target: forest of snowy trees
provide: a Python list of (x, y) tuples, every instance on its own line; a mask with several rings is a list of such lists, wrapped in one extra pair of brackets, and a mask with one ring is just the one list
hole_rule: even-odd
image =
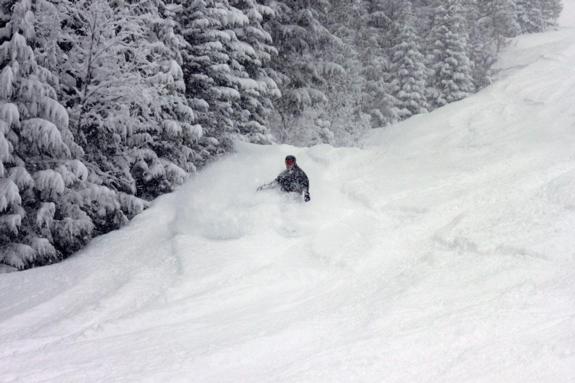
[(150, 200), (179, 186), (191, 172), (232, 149), (231, 141), (238, 139), (261, 144), (271, 143), (352, 145), (365, 130), (384, 126), (463, 98), (490, 83), (490, 67), (507, 40), (522, 33), (535, 33), (554, 27), (562, 8), (559, 0), (81, 0), (0, 0), (0, 271), (22, 269), (56, 262), (79, 250), (93, 237), (118, 228), (144, 209)]

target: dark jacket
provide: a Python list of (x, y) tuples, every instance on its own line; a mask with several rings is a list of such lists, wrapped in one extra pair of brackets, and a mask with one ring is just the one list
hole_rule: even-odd
[(275, 180), (281, 187), (282, 191), (287, 192), (295, 192), (299, 194), (305, 193), (309, 195), (309, 181), (307, 176), (303, 170), (296, 165), (291, 169), (287, 169), (280, 173)]
[(286, 169), (277, 176), (275, 180), (268, 184), (258, 187), (258, 191), (273, 188), (279, 186), (283, 192), (290, 192), (297, 193), (304, 196), (304, 201), (308, 202), (310, 200), (309, 187), (309, 181), (307, 176), (304, 171), (296, 165), (291, 169)]

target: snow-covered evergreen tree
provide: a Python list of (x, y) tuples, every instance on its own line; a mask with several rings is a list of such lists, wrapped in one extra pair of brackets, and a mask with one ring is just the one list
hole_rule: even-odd
[(70, 110), (72, 128), (79, 143), (86, 150), (86, 159), (94, 176), (102, 179), (101, 183), (119, 191), (134, 195), (136, 191), (135, 181), (130, 173), (131, 165), (135, 160), (130, 149), (138, 146), (134, 141), (149, 130), (149, 119), (140, 117), (147, 104), (144, 82), (138, 70), (138, 63), (134, 62), (139, 55), (134, 42), (141, 34), (139, 28), (124, 10), (114, 10), (106, 0), (65, 2), (65, 29), (61, 44), (64, 48), (62, 52), (61, 65), (62, 90), (66, 104)]
[[(184, 173), (169, 161), (162, 161), (152, 147), (153, 137), (162, 136), (162, 130), (165, 126), (162, 113), (168, 113), (160, 103), (170, 103), (167, 97), (157, 97), (165, 90), (159, 80), (171, 76), (172, 66), (165, 61), (149, 62), (157, 58), (146, 39), (154, 26), (146, 24), (141, 15), (134, 14), (135, 8), (120, 4), (114, 7), (106, 0), (65, 2), (66, 23), (61, 64), (64, 99), (71, 112), (71, 122), (79, 143), (85, 150), (85, 158), (93, 181), (126, 196), (117, 196), (123, 213), (109, 226), (116, 227), (141, 210), (145, 203), (127, 196), (134, 195), (146, 197), (157, 195), (170, 189), (173, 184), (181, 183)], [(163, 78), (160, 71), (170, 73)], [(150, 189), (157, 189), (157, 192), (149, 193)]]
[(266, 23), (267, 30), (271, 33), (274, 43), (278, 49), (278, 55), (273, 58), (272, 66), (280, 75), (278, 79), (282, 97), (276, 100), (272, 124), (276, 138), (281, 142), (296, 142), (301, 145), (311, 137), (321, 136), (325, 130), (325, 122), (320, 118), (320, 108), (327, 104), (328, 98), (321, 88), (325, 85), (326, 77), (341, 69), (340, 65), (326, 59), (324, 53), (338, 41), (323, 23), (329, 2), (324, 0), (313, 2), (305, 0), (269, 0), (264, 3), (273, 10), (275, 16)]
[[(147, 203), (134, 195), (138, 193), (137, 184), (146, 174), (133, 174), (134, 165), (143, 159), (153, 162), (157, 157), (149, 147), (150, 136), (158, 128), (152, 112), (151, 103), (153, 95), (142, 71), (146, 64), (145, 51), (140, 45), (144, 31), (133, 15), (127, 11), (133, 8), (124, 6), (115, 8), (106, 0), (63, 2), (58, 3), (64, 26), (58, 44), (61, 48), (58, 55), (61, 82), (60, 93), (70, 113), (70, 125), (78, 143), (85, 152), (83, 160), (89, 172), (90, 189), (83, 193), (89, 214), (95, 223), (97, 232), (102, 233), (119, 227), (144, 208)], [(161, 174), (162, 167), (155, 168)]]
[(396, 23), (397, 36), (395, 44), (391, 50), (391, 72), (393, 77), (392, 86), (392, 91), (394, 96), (397, 101), (398, 117), (402, 119), (410, 117), (413, 115), (426, 112), (428, 107), (426, 99), (425, 89), (427, 77), (427, 72), (425, 66), (424, 55), (422, 54), (418, 35), (415, 26), (415, 19), (410, 1), (404, 1), (403, 8)]
[[(278, 131), (291, 143), (298, 145), (311, 145), (321, 143), (327, 143), (335, 145), (352, 145), (369, 126), (369, 115), (363, 112), (363, 90), (365, 85), (359, 53), (355, 45), (359, 38), (358, 33), (361, 22), (361, 2), (357, 0), (331, 0), (321, 12), (316, 13), (317, 21), (325, 30), (326, 38), (329, 43), (325, 48), (320, 49), (321, 57), (308, 56), (311, 60), (306, 68), (314, 75), (313, 90), (323, 98), (316, 106), (310, 97), (305, 100), (308, 104), (301, 105), (301, 110), (293, 109), (291, 115), (285, 111), (276, 114), (276, 126), (287, 128)], [(278, 67), (283, 73), (289, 75), (291, 68), (282, 68)], [(313, 89), (303, 89), (301, 95), (305, 96), (306, 92)]]
[(362, 73), (362, 67), (357, 43), (360, 37), (359, 33), (361, 29), (363, 12), (361, 8), (362, 0), (331, 0), (326, 16), (325, 26), (337, 40), (338, 44), (333, 44), (331, 48), (324, 53), (324, 59), (339, 66), (338, 70), (333, 70), (325, 74), (325, 81), (320, 88), (329, 101), (321, 108), (317, 118), (317, 122), (323, 129), (317, 132), (310, 142), (314, 143), (326, 142), (331, 144), (349, 146), (354, 144), (365, 131), (370, 128), (370, 116), (363, 111), (363, 91), (365, 87), (365, 79)]
[(488, 35), (490, 40), (495, 46), (495, 50), (498, 52), (509, 38), (517, 36), (521, 31), (521, 27), (517, 20), (517, 10), (515, 0), (484, 0), (479, 2), (480, 16), (479, 23), (484, 34)]
[(563, 8), (562, 0), (539, 0), (541, 7), (541, 12), (543, 21), (543, 25), (544, 29), (546, 29), (557, 26), (557, 22)]
[(516, 0), (517, 21), (521, 29), (522, 33), (536, 33), (544, 30), (544, 23), (540, 0)]
[(281, 94), (275, 80), (278, 79), (278, 74), (270, 65), (272, 58), (278, 54), (277, 50), (273, 45), (271, 35), (263, 27), (264, 22), (275, 15), (272, 9), (254, 0), (230, 0), (230, 6), (240, 10), (250, 21), (233, 29), (238, 39), (229, 41), (228, 49), (233, 60), (241, 99), (236, 104), (234, 102), (236, 131), (242, 139), (258, 143), (270, 143), (272, 139), (269, 128), (269, 118), (273, 110), (273, 100), (279, 98)]
[(491, 34), (488, 30), (490, 26), (486, 19), (482, 18), (479, 5), (480, 0), (463, 0), (464, 16), (466, 23), (466, 28), (469, 32), (468, 55), (471, 62), (473, 81), (476, 89), (480, 89), (491, 83), (492, 67), (496, 60), (497, 56), (496, 46), (492, 43), (490, 38)]
[(241, 96), (238, 84), (240, 80), (237, 73), (238, 68), (233, 68), (231, 54), (229, 47), (230, 41), (239, 42), (233, 29), (249, 24), (249, 18), (236, 8), (232, 8), (226, 0), (217, 1), (213, 0), (196, 0), (183, 3), (178, 15), (178, 21), (182, 28), (181, 32), (186, 42), (186, 46), (182, 51), (184, 60), (182, 67), (186, 84), (186, 95), (195, 111), (197, 111), (199, 124), (210, 139), (203, 140), (207, 145), (206, 150), (214, 154), (226, 150), (226, 139), (233, 135), (236, 129), (234, 104), (240, 102)]
[(17, 1), (0, 1), (3, 17), (0, 27), (0, 136), (0, 263), (19, 269), (53, 262), (82, 247), (91, 237), (93, 226), (91, 219), (75, 200), (78, 195), (78, 185), (87, 180), (87, 168), (75, 158), (81, 151), (74, 143), (72, 135), (68, 128), (68, 113), (58, 101), (55, 89), (57, 79), (49, 70), (38, 63), (31, 45), (39, 45), (34, 27), (35, 11), (45, 5), (42, 1), (21, 0)]
[(371, 127), (376, 128), (386, 126), (399, 120), (399, 111), (397, 107), (398, 102), (393, 95), (393, 88), (391, 84), (393, 80), (391, 73), (392, 67), (391, 55), (392, 39), (394, 29), (393, 14), (396, 9), (400, 9), (395, 2), (390, 2), (383, 0), (364, 0), (363, 5), (363, 17), (364, 23), (361, 28), (358, 40), (358, 47), (362, 64), (365, 81), (363, 110), (371, 116)]
[(428, 64), (431, 71), (429, 86), (429, 99), (432, 107), (438, 107), (464, 98), (475, 91), (471, 63), (469, 57), (468, 36), (460, 2), (456, 0), (449, 0), (445, 2), (440, 1), (436, 2), (434, 19), (429, 41), (430, 51), (428, 55)]
[(139, 142), (139, 154), (130, 171), (136, 181), (136, 194), (140, 197), (150, 199), (173, 189), (184, 181), (188, 173), (196, 170), (196, 164), (205, 162), (197, 145), (203, 133), (201, 126), (195, 124), (195, 114), (188, 104), (185, 94), (185, 84), (181, 67), (183, 61), (180, 51), (186, 46), (183, 37), (175, 32), (176, 25), (174, 19), (177, 8), (160, 0), (138, 0), (134, 2), (130, 16), (134, 23), (138, 24), (143, 33), (137, 45), (140, 55), (138, 69), (149, 99), (149, 112), (144, 114), (150, 125), (150, 129), (137, 135)]

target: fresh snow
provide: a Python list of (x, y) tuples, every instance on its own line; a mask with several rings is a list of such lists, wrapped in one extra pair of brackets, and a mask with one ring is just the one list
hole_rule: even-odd
[[(325, 145), (308, 148), (238, 144), (236, 153), (202, 171), (176, 192), (162, 197), (124, 229), (98, 238), (77, 256), (53, 266), (0, 275), (0, 382), (530, 382), (567, 382), (575, 380), (575, 80), (575, 7), (567, 2), (560, 31), (517, 38), (501, 58), (498, 82), (473, 97), (367, 136), (362, 149), (336, 149)], [(255, 193), (255, 187), (276, 177), (286, 154), (294, 154), (311, 179), (311, 204), (301, 204), (273, 191)]]

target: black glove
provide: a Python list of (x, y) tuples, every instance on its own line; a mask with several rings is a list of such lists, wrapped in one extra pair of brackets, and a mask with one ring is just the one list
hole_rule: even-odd
[(310, 201), (310, 197), (309, 192), (306, 192), (304, 195), (304, 200), (305, 202), (309, 202)]

